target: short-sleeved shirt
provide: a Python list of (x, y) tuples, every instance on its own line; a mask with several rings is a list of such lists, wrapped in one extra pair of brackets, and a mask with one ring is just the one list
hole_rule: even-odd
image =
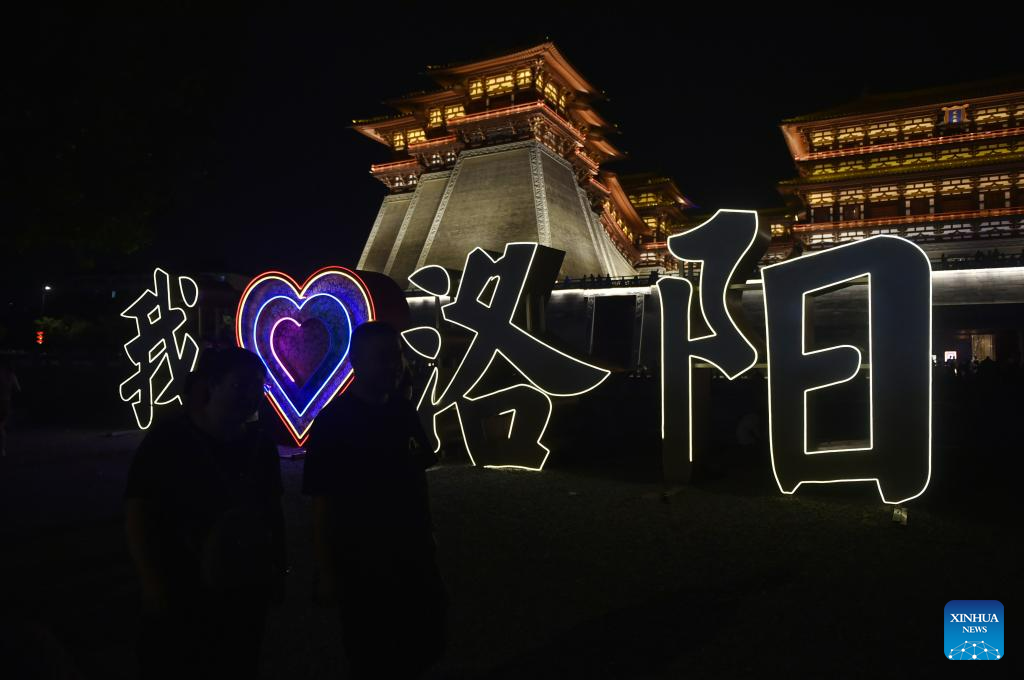
[(332, 525), (337, 541), (348, 547), (359, 545), (378, 548), (417, 549), (433, 542), (425, 469), (438, 462), (414, 408), (407, 399), (392, 394), (385, 403), (377, 404), (364, 401), (348, 391), (338, 396), (318, 415), (310, 432), (304, 466), (303, 491), (307, 495), (329, 497), (332, 502)]
[(145, 499), (148, 516), (154, 521), (152, 543), (175, 582), (172, 586), (190, 587), (198, 585), (205, 547), (213, 529), (231, 531), (240, 524), (236, 517), (244, 517), (246, 526), (270, 532), (272, 514), (279, 505), (283, 492), (277, 448), (272, 439), (256, 426), (249, 427), (240, 439), (230, 442), (218, 441), (198, 429), (185, 414), (152, 428), (140, 445), (130, 466), (125, 497)]

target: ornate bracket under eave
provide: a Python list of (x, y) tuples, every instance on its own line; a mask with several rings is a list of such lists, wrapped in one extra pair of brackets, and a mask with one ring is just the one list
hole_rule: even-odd
[(397, 193), (414, 190), (418, 182), (419, 177), (425, 170), (422, 164), (416, 158), (381, 164), (371, 165), (370, 174), (387, 186), (392, 193)]

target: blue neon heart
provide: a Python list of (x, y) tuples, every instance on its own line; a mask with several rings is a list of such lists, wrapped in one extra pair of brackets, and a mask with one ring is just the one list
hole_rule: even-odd
[[(242, 294), (236, 317), (236, 336), (238, 344), (260, 356), (266, 366), (268, 377), (266, 385), (267, 396), (299, 447), (304, 444), (317, 413), (350, 384), (353, 374), (348, 352), (352, 330), (361, 324), (375, 319), (374, 302), (366, 285), (356, 273), (341, 267), (326, 267), (317, 271), (301, 285), (283, 272), (267, 272), (253, 279)], [(308, 351), (318, 355), (303, 356), (298, 362), (295, 356), (274, 356), (277, 350), (285, 350), (285, 344), (304, 344), (302, 328), (307, 324), (314, 327), (321, 323), (328, 336), (328, 343), (310, 341)], [(281, 336), (292, 335), (288, 343), (276, 344), (280, 340), (274, 332), (276, 325), (288, 329)], [(288, 348), (289, 352), (307, 350)]]
[[(255, 320), (254, 343), (257, 352), (267, 366), (272, 378), (284, 394), (287, 404), (295, 415), (302, 416), (334, 375), (346, 365), (352, 329), (350, 317), (344, 305), (338, 298), (326, 293), (320, 293), (298, 302), (289, 296), (279, 295), (267, 300), (260, 310)], [(304, 382), (299, 383), (276, 354), (273, 342), (274, 331), (278, 323), (289, 322), (301, 325), (312, 320), (320, 321), (327, 330), (329, 345), (316, 367)], [(267, 324), (271, 325), (270, 332), (265, 331)]]

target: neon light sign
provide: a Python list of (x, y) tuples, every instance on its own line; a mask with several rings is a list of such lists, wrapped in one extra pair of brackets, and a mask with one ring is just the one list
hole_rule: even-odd
[[(478, 247), (468, 254), (456, 297), (442, 308), (443, 319), (474, 334), (469, 346), (447, 385), (441, 389), (438, 369), (434, 366), (416, 408), (432, 420), (436, 451), (442, 446), (436, 417), (453, 408), (471, 463), (488, 467), (507, 467), (541, 471), (551, 451), (542, 441), (552, 412), (552, 396), (576, 396), (594, 389), (610, 375), (608, 371), (580, 361), (531, 335), (514, 321), (524, 295), (545, 295), (549, 293), (565, 253), (532, 243), (509, 243), (497, 259)], [(403, 332), (403, 338), (413, 351), (429, 360), (437, 359), (442, 347), (441, 335), (431, 327), (418, 327)], [(450, 294), (451, 280), (444, 268), (433, 265), (416, 270), (408, 279), (419, 289), (438, 296)], [(504, 386), (489, 374), (496, 361), (505, 364), (526, 381)], [(502, 436), (489, 435), (483, 423), (503, 416), (509, 419)]]
[[(878, 236), (763, 267), (771, 461), (776, 481), (782, 493), (791, 494), (802, 485), (873, 480), (885, 503), (899, 504), (923, 494), (931, 475), (931, 266), (926, 254), (913, 242), (895, 236)], [(758, 353), (742, 323), (737, 286), (763, 253), (767, 240), (758, 227), (756, 212), (722, 210), (704, 224), (669, 239), (670, 252), (680, 260), (700, 261), (699, 318), (694, 310), (692, 285), (684, 279), (664, 278), (658, 282), (662, 315), (662, 431), (666, 476), (684, 477), (689, 468), (679, 460), (678, 451), (685, 446), (691, 463), (694, 455), (693, 378), (694, 359), (702, 359), (732, 380), (754, 367)], [(854, 345), (838, 345), (811, 350), (807, 348), (809, 302), (816, 296), (862, 281), (868, 285), (868, 338), (866, 354)], [(853, 381), (865, 368), (868, 373), (868, 441), (844, 445), (812, 443), (808, 431), (814, 418), (808, 406), (812, 394)], [(707, 332), (696, 337), (691, 329), (702, 322)]]
[(358, 274), (342, 267), (326, 267), (316, 271), (302, 286), (286, 274), (274, 271), (263, 273), (251, 281), (241, 296), (236, 317), (236, 339), (239, 346), (254, 352), (262, 359), (267, 369), (268, 381), (265, 387), (268, 399), (286, 426), (298, 446), (304, 445), (311, 423), (325, 405), (350, 384), (353, 372), (349, 359), (349, 345), (353, 329), (360, 324), (378, 318), (370, 288)]
[[(677, 259), (700, 263), (699, 286), (681, 278), (663, 277), (656, 283), (661, 315), (661, 434), (666, 476), (688, 471), (699, 447), (694, 435), (694, 377), (700, 360), (733, 380), (760, 364), (767, 371), (771, 465), (780, 491), (791, 495), (802, 485), (872, 480), (885, 503), (901, 503), (923, 494), (931, 475), (931, 268), (925, 253), (912, 242), (893, 236), (878, 236), (763, 267), (765, 343), (751, 333), (740, 310), (740, 289), (766, 249), (768, 238), (754, 211), (722, 210), (696, 228), (669, 238), (668, 248)], [(444, 384), (437, 364), (446, 346), (439, 329), (424, 325), (401, 332), (406, 345), (433, 365), (416, 408), (431, 421), (436, 451), (441, 445), (438, 416), (451, 410), (473, 465), (542, 470), (551, 450), (543, 443), (555, 397), (580, 395), (594, 390), (610, 372), (573, 357), (531, 335), (530, 315), (543, 308), (565, 253), (534, 243), (508, 243), (500, 256), (475, 248), (468, 255), (457, 285), (446, 270), (431, 264), (408, 277), (413, 286), (436, 297), (455, 295), (440, 309), (443, 320), (470, 333), (468, 345)], [(267, 368), (266, 396), (300, 447), (317, 415), (354, 378), (348, 352), (352, 332), (359, 324), (379, 318), (381, 308), (398, 329), (407, 327), (408, 304), (393, 281), (381, 275), (326, 266), (300, 285), (288, 275), (272, 270), (253, 279), (242, 294), (236, 319), (236, 341), (259, 356)], [(167, 273), (157, 268), (152, 286), (121, 314), (136, 321), (137, 335), (124, 346), (137, 371), (121, 385), (121, 398), (132, 403), (140, 428), (149, 427), (154, 406), (182, 400), (180, 381), (195, 364), (199, 347), (182, 328), (199, 294), (194, 280), (180, 276), (174, 288)], [(850, 285), (867, 285), (867, 343), (811, 347), (808, 310), (814, 298)], [(860, 442), (816, 442), (814, 403), (819, 396), (867, 375), (867, 440)]]
[(661, 315), (661, 422), (665, 471), (668, 478), (685, 477), (690, 468), (679, 461), (678, 449), (685, 448), (690, 464), (694, 458), (693, 367), (697, 359), (707, 361), (732, 381), (755, 365), (759, 353), (748, 337), (740, 307), (740, 292), (729, 287), (744, 281), (766, 249), (769, 239), (767, 232), (760, 228), (756, 211), (719, 210), (711, 219), (686, 232), (668, 238), (668, 249), (677, 259), (701, 263), (697, 310), (693, 309), (693, 285), (685, 278), (662, 278), (657, 282)]
[[(913, 242), (898, 237), (881, 235), (763, 268), (766, 317), (770, 441), (773, 472), (781, 492), (791, 494), (802, 485), (873, 480), (884, 502), (892, 504), (903, 503), (924, 493), (931, 476), (931, 299), (931, 268), (927, 255)], [(845, 446), (819, 446), (808, 440), (810, 394), (854, 380), (862, 370), (863, 353), (856, 347), (846, 344), (811, 350), (806, 349), (808, 297), (846, 285), (858, 279), (868, 279), (868, 343), (867, 356), (869, 415), (868, 441)]]
[(193, 279), (183, 276), (178, 277), (175, 286), (171, 286), (169, 273), (157, 267), (153, 273), (153, 288), (146, 290), (119, 315), (135, 321), (136, 335), (124, 345), (124, 350), (136, 371), (119, 386), (121, 400), (132, 404), (134, 416), (140, 429), (147, 429), (152, 423), (155, 406), (180, 403), (186, 375), (195, 368), (199, 352), (198, 345), (192, 336), (182, 329), (188, 321), (188, 311), (196, 305), (198, 298), (198, 286)]

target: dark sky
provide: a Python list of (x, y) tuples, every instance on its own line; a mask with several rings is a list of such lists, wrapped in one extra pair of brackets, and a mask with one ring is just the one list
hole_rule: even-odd
[[(466, 60), (550, 38), (589, 80), (611, 97), (599, 109), (622, 130), (615, 142), (631, 159), (606, 166), (620, 172), (653, 170), (673, 176), (684, 193), (705, 209), (781, 205), (774, 183), (795, 173), (777, 124), (784, 118), (840, 104), (867, 92), (910, 89), (1006, 75), (1021, 68), (1018, 25), (986, 19), (872, 17), (866, 9), (843, 20), (822, 14), (817, 22), (784, 17), (731, 25), (734, 17), (669, 19), (651, 3), (621, 3), (613, 14), (588, 4), (571, 11), (546, 8), (558, 18), (549, 21), (536, 6), (508, 4), (499, 19), (436, 3), (425, 15), (389, 2), (360, 17), (343, 8), (313, 13), (258, 11), (227, 16), (184, 13), (144, 18), (77, 16), (55, 12), (43, 17), (24, 54), (26, 84), (10, 93), (34, 123), (21, 133), (39, 137), (24, 147), (32, 169), (24, 177), (29, 192), (58, 172), (63, 192), (88, 185), (98, 213), (136, 199), (156, 231), (155, 246), (121, 261), (126, 268), (144, 270), (156, 264), (187, 270), (217, 269), (249, 274), (275, 267), (301, 277), (327, 263), (354, 266), (385, 189), (368, 175), (369, 164), (387, 159), (385, 149), (347, 128), (352, 119), (388, 113), (381, 100), (433, 85), (423, 74), (426, 65)], [(91, 147), (73, 166), (36, 162), (62, 145), (61, 136), (77, 139), (76, 153)]]

